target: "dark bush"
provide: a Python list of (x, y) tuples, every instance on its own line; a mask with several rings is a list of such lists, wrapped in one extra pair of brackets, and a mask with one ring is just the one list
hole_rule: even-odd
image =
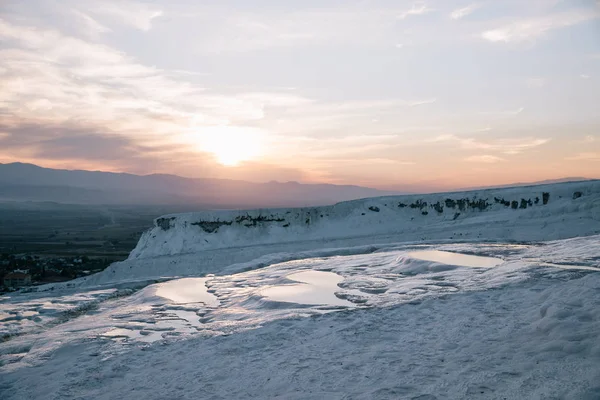
[(526, 209), (528, 205), (528, 203), (525, 199), (521, 199), (520, 205), (519, 208), (524, 209)]
[(171, 221), (175, 220), (175, 217), (172, 217), (168, 218), (158, 218), (156, 221), (156, 226), (161, 228), (162, 230), (166, 231), (170, 229), (171, 227)]
[(218, 221), (199, 221), (191, 224), (191, 225), (198, 226), (206, 232), (209, 233), (213, 233), (217, 231), (222, 226), (227, 226), (232, 225), (232, 221), (222, 221), (216, 220)]
[(543, 205), (547, 205), (549, 201), (550, 195), (551, 194), (547, 192), (543, 192), (542, 198), (543, 204)]
[(414, 209), (418, 208), (418, 209), (422, 210), (422, 209), (427, 207), (428, 203), (421, 200), (417, 200), (416, 202), (411, 204), (410, 207)]

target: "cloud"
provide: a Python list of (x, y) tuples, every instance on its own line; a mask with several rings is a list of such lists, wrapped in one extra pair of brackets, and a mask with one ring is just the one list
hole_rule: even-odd
[(597, 141), (597, 138), (595, 136), (591, 135), (587, 135), (583, 140), (584, 143), (593, 143)]
[(374, 100), (349, 100), (341, 102), (321, 101), (315, 100), (307, 102), (300, 106), (287, 108), (278, 113), (276, 120), (270, 122), (271, 130), (275, 132), (302, 136), (309, 132), (318, 132), (322, 135), (339, 135), (341, 131), (349, 130), (356, 131), (362, 129), (370, 130), (374, 119), (386, 127), (379, 128), (398, 132), (398, 128), (387, 127), (386, 123), (400, 113), (408, 113), (411, 107), (427, 107), (427, 105), (436, 102), (435, 98), (417, 99), (412, 100), (398, 99)]
[(481, 115), (493, 115), (497, 116), (506, 117), (516, 116), (522, 113), (525, 109), (524, 107), (520, 107), (520, 108), (514, 110), (500, 111), (488, 111), (480, 112)]
[(364, 159), (337, 157), (325, 157), (318, 160), (325, 161), (329, 164), (346, 164), (354, 166), (359, 165), (388, 165), (407, 166), (416, 165), (415, 161), (402, 160), (398, 160), (387, 158), (364, 158)]
[(402, 12), (398, 14), (398, 18), (400, 19), (404, 19), (410, 16), (414, 16), (423, 15), (428, 13), (434, 11), (434, 9), (430, 8), (424, 3), (416, 3), (418, 4), (413, 4), (411, 8)]
[(448, 142), (455, 142), (462, 148), (468, 150), (480, 150), (491, 151), (507, 155), (514, 155), (519, 154), (531, 149), (544, 145), (551, 140), (547, 138), (535, 138), (531, 137), (523, 138), (503, 138), (487, 140), (483, 140), (466, 137), (462, 137), (451, 134), (444, 134), (436, 137), (430, 140), (431, 143)]
[(193, 149), (186, 145), (170, 144), (158, 142), (150, 137), (141, 140), (105, 130), (101, 128), (96, 129), (82, 124), (63, 123), (56, 125), (22, 124), (12, 125), (0, 125), (0, 161), (11, 162), (15, 161), (28, 162), (56, 168), (84, 169), (145, 174), (152, 173), (172, 173), (188, 177), (193, 170), (192, 176), (247, 180), (258, 182), (265, 182), (274, 179), (284, 181), (303, 181), (311, 179), (303, 170), (260, 162), (245, 162), (236, 167), (225, 167), (215, 162), (215, 157), (211, 154)]
[(429, 99), (410, 101), (406, 104), (412, 107), (422, 105), (431, 104), (436, 102), (438, 100), (435, 98), (431, 98), (433, 99)]
[[(190, 152), (181, 146), (154, 143), (149, 139), (145, 145), (135, 138), (76, 123), (51, 125), (47, 124), (24, 123), (0, 126), (0, 132), (5, 133), (0, 139), (0, 156), (4, 157), (8, 154), (22, 160), (54, 164), (55, 162), (70, 163), (75, 166), (79, 164), (89, 167), (110, 168), (114, 170), (124, 170), (142, 172), (146, 171), (164, 163), (166, 157), (175, 153), (188, 153), (188, 160)], [(198, 167), (205, 169), (212, 161), (208, 155), (195, 154)]]
[(104, 33), (111, 32), (111, 29), (101, 24), (93, 18), (87, 14), (80, 11), (76, 9), (72, 9), (71, 12), (76, 18), (77, 21), (82, 27), (85, 35), (93, 39), (97, 39), (100, 35)]
[(280, 107), (293, 107), (309, 103), (309, 99), (288, 93), (255, 92), (235, 93), (228, 95), (209, 93), (205, 89), (186, 80), (184, 76), (141, 64), (125, 54), (106, 46), (65, 35), (55, 30), (46, 30), (16, 25), (0, 19), (0, 38), (5, 44), (0, 53), (4, 66), (0, 71), (0, 83), (4, 89), (0, 93), (0, 111), (9, 112), (16, 118), (55, 122), (63, 120), (84, 120), (94, 123), (110, 123), (113, 129), (146, 131), (160, 134), (185, 130), (192, 119), (204, 125), (217, 125), (231, 122), (263, 119), (267, 108)]
[(460, 8), (455, 10), (450, 13), (450, 18), (454, 19), (456, 20), (461, 19), (471, 14), (477, 9), (481, 6), (480, 5), (475, 3), (462, 8)]
[(579, 76), (583, 79), (590, 79), (591, 77), (590, 75), (586, 74), (582, 74)]
[(477, 156), (472, 156), (465, 158), (465, 161), (471, 162), (482, 163), (495, 163), (499, 162), (506, 161), (506, 160), (500, 157), (492, 155), (475, 155)]
[[(395, 159), (394, 163), (405, 162), (411, 162), (406, 160), (396, 160), (395, 157), (386, 157), (382, 156), (382, 152), (388, 150), (402, 141), (399, 135), (383, 135), (385, 134), (365, 135), (358, 134), (356, 135), (346, 135), (338, 137), (308, 136), (295, 136), (297, 137), (283, 136), (274, 138), (275, 143), (271, 147), (276, 153), (284, 154), (288, 157), (293, 157), (299, 165), (314, 164), (315, 161), (319, 161), (324, 167), (329, 162), (335, 160), (353, 160), (357, 163), (364, 159)], [(378, 161), (378, 165), (384, 162)]]
[(583, 152), (581, 153), (580, 153), (570, 157), (566, 157), (565, 160), (572, 161), (600, 161), (600, 153), (596, 152)]
[[(43, 156), (35, 151), (44, 143), (52, 149), (48, 155), (64, 155), (66, 160), (72, 154), (85, 155), (81, 160), (89, 163), (107, 161), (109, 154), (96, 155), (110, 141), (117, 149), (129, 149), (131, 145), (117, 140), (109, 132), (117, 132), (134, 144), (153, 142), (152, 146), (136, 147), (130, 154), (151, 153), (160, 146), (166, 153), (186, 155), (182, 159), (190, 159), (194, 151), (202, 154), (203, 146), (197, 139), (198, 133), (216, 126), (261, 126), (271, 150), (290, 140), (289, 136), (277, 138), (272, 132), (286, 131), (292, 127), (300, 132), (331, 127), (332, 118), (346, 123), (362, 113), (369, 115), (369, 121), (379, 112), (393, 112), (398, 108), (419, 106), (436, 102), (436, 98), (373, 100), (369, 101), (319, 102), (288, 91), (244, 91), (227, 94), (215, 93), (186, 79), (189, 74), (145, 66), (129, 56), (105, 45), (90, 42), (50, 29), (33, 28), (0, 20), (0, 40), (7, 44), (0, 52), (4, 69), (0, 69), (0, 83), (4, 89), (0, 94), (0, 111), (8, 116), (6, 121), (18, 125), (76, 126), (82, 132), (100, 132), (102, 136), (82, 135), (73, 130), (67, 130), (73, 139), (71, 148), (68, 138), (57, 133), (55, 139), (48, 137), (34, 145), (20, 139), (23, 157)], [(386, 148), (388, 141), (377, 136), (362, 141), (358, 139), (347, 139), (330, 143), (327, 149), (314, 144), (305, 150), (328, 155), (334, 149), (360, 158), (364, 151), (376, 152)], [(130, 167), (136, 163), (152, 169), (152, 162), (132, 155)], [(275, 124), (273, 119), (267, 119), (268, 113), (275, 113), (283, 119), (284, 125)], [(119, 153), (113, 156), (118, 158), (123, 155)], [(381, 144), (372, 141), (385, 140)], [(30, 134), (21, 136), (34, 137)]]
[(577, 10), (564, 12), (542, 17), (518, 20), (499, 28), (485, 31), (481, 34), (482, 38), (491, 42), (498, 43), (509, 43), (530, 42), (542, 37), (550, 31), (571, 26), (600, 17), (600, 14), (596, 11), (587, 9)]
[(248, 52), (274, 48), (282, 48), (296, 46), (337, 46), (345, 43), (354, 46), (386, 43), (397, 30), (395, 14), (403, 12), (398, 7), (383, 8), (359, 6), (343, 8), (335, 7), (300, 7), (282, 12), (276, 8), (254, 13), (245, 9), (222, 6), (203, 7), (198, 5), (198, 11), (192, 15), (198, 28), (194, 43), (194, 50), (212, 54), (221, 54), (225, 52)]
[(541, 138), (518, 138), (514, 139), (499, 139), (485, 142), (472, 139), (468, 139), (462, 142), (462, 147), (469, 149), (477, 149), (497, 151), (509, 155), (515, 155), (531, 149), (548, 143), (551, 139)]
[(146, 3), (132, 1), (121, 0), (117, 1), (95, 1), (87, 3), (89, 11), (98, 15), (105, 16), (126, 26), (130, 26), (139, 30), (148, 31), (151, 29), (153, 20), (163, 15), (163, 11)]
[[(212, 156), (207, 156), (196, 137), (199, 132), (217, 126), (248, 126), (264, 119), (268, 113), (280, 110), (308, 106), (313, 100), (285, 91), (241, 91), (225, 94), (212, 92), (186, 79), (187, 75), (146, 66), (123, 53), (102, 44), (89, 42), (54, 30), (19, 25), (0, 19), (0, 40), (4, 43), (0, 53), (2, 64), (0, 71), (0, 114), (5, 125), (23, 127), (9, 135), (5, 132), (1, 133), (0, 157), (19, 155), (28, 161), (38, 158), (56, 162), (61, 158), (86, 165), (100, 165), (104, 162), (116, 169), (138, 171), (145, 167), (153, 171), (161, 164), (173, 172), (185, 170), (180, 164), (194, 165), (194, 153), (197, 163), (204, 166), (197, 170), (198, 175), (220, 171)], [(167, 157), (178, 160), (173, 167)], [(42, 130), (43, 126), (54, 127), (50, 130)], [(11, 155), (7, 151), (11, 143)], [(273, 167), (274, 177), (278, 169)]]
[(411, 107), (435, 103), (438, 99), (434, 98), (428, 98), (418, 99), (419, 98), (411, 100), (401, 99), (375, 100), (367, 101), (347, 101), (339, 103), (315, 103), (315, 108), (328, 113), (335, 111), (347, 111), (352, 112), (370, 110), (378, 110), (391, 109), (401, 107)]

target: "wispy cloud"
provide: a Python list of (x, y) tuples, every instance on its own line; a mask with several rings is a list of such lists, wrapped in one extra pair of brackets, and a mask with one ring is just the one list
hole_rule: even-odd
[[(476, 53), (483, 42), (530, 43), (597, 16), (598, 12), (579, 4), (544, 0), (495, 2), (482, 0), (354, 2), (350, 5), (338, 2), (235, 6), (230, 2), (206, 2), (154, 0), (30, 0), (0, 8), (0, 121), (9, 126), (32, 128), (0, 133), (0, 158), (18, 155), (27, 160), (42, 159), (45, 145), (52, 162), (70, 159), (74, 165), (88, 161), (124, 169), (153, 171), (170, 163), (190, 167), (197, 156), (200, 176), (217, 169), (201, 138), (232, 130), (252, 143), (259, 136), (265, 150), (260, 153), (265, 165), (279, 164), (356, 183), (356, 175), (368, 182), (413, 180), (410, 168), (394, 168), (418, 160), (420, 175), (450, 178), (456, 168), (439, 168), (439, 164), (464, 167), (467, 156), (471, 160), (470, 173), (498, 162), (497, 176), (521, 173), (519, 163), (501, 163), (500, 159), (537, 163), (528, 173), (559, 171), (577, 176), (589, 176), (578, 168), (594, 169), (590, 163), (565, 162), (563, 157), (596, 149), (582, 138), (594, 132), (595, 116), (588, 107), (569, 107), (569, 103), (591, 104), (597, 79), (591, 47), (569, 47), (567, 41), (557, 41), (553, 48), (539, 46), (539, 53), (517, 58), (496, 45), (478, 54), (478, 66), (464, 55)], [(558, 65), (535, 61), (552, 57), (574, 57), (581, 62)], [(571, 29), (574, 42), (588, 43), (589, 29)], [(582, 74), (591, 78), (568, 87), (561, 77), (582, 80)], [(30, 142), (37, 131), (47, 135)], [(430, 138), (446, 131), (457, 134)], [(552, 156), (552, 165), (539, 161)], [(568, 133), (557, 126), (572, 126)], [(571, 154), (557, 153), (569, 147)], [(133, 161), (124, 160), (129, 150)], [(465, 173), (454, 180), (469, 179)], [(15, 143), (8, 151), (8, 138)], [(448, 58), (448, 49), (458, 56)], [(527, 157), (511, 157), (524, 152)]]
[(554, 14), (548, 16), (519, 20), (501, 27), (495, 29), (484, 31), (481, 35), (482, 38), (491, 42), (497, 42), (505, 43), (516, 42), (514, 43), (533, 41), (545, 35), (550, 31), (571, 26), (600, 17), (600, 15), (597, 11), (588, 9), (582, 9)]
[(580, 153), (570, 157), (566, 157), (565, 160), (574, 161), (600, 161), (600, 153), (598, 152), (583, 152), (581, 153)]
[(480, 4), (475, 3), (455, 10), (450, 13), (450, 18), (454, 19), (455, 20), (461, 19), (471, 14), (480, 7)]
[(141, 141), (136, 138), (110, 131), (105, 128), (98, 129), (82, 123), (63, 123), (56, 125), (42, 124), (0, 125), (0, 148), (7, 152), (0, 152), (0, 162), (27, 162), (36, 163), (55, 168), (86, 169), (144, 174), (153, 173), (173, 173), (190, 177), (190, 171), (196, 171), (205, 177), (236, 179), (263, 182), (271, 180), (288, 181), (305, 181), (311, 179), (306, 173), (297, 168), (280, 166), (258, 161), (243, 162), (238, 167), (225, 167), (215, 162), (215, 156), (205, 151), (201, 151), (184, 144), (165, 144), (155, 145), (155, 139), (150, 134)]
[(407, 102), (408, 105), (412, 107), (417, 106), (435, 103), (438, 100), (435, 98), (431, 98), (433, 99), (416, 100)]
[(96, 20), (87, 14), (80, 11), (76, 9), (71, 10), (71, 12), (76, 18), (78, 22), (82, 25), (84, 34), (89, 37), (93, 39), (97, 38), (104, 33), (111, 32), (111, 29), (101, 24)]
[(356, 163), (360, 159), (368, 158), (371, 159), (382, 159), (381, 152), (389, 148), (399, 141), (398, 135), (362, 135), (346, 135), (338, 137), (317, 137), (301, 136), (291, 137), (285, 136), (280, 138), (279, 142), (281, 147), (280, 150), (287, 154), (292, 153), (299, 157), (315, 160), (328, 160), (353, 159)]
[(462, 143), (465, 148), (476, 149), (494, 150), (508, 155), (515, 155), (523, 152), (543, 145), (549, 142), (551, 139), (543, 138), (522, 138), (514, 139), (499, 139), (487, 142), (474, 140), (468, 140)]
[(310, 103), (309, 99), (291, 93), (271, 92), (238, 92), (227, 94), (213, 93), (184, 79), (180, 75), (138, 63), (135, 59), (104, 45), (65, 35), (56, 30), (35, 28), (13, 24), (0, 19), (0, 39), (5, 45), (0, 51), (2, 66), (0, 70), (0, 111), (6, 115), (5, 121), (23, 121), (54, 124), (70, 121), (84, 121), (96, 129), (103, 126), (134, 136), (153, 135), (163, 141), (181, 141), (191, 137), (184, 134), (190, 130), (210, 126), (232, 125), (262, 120), (268, 111), (279, 108), (292, 108)]
[(327, 158), (321, 158), (320, 161), (325, 161), (336, 164), (361, 165), (365, 164), (370, 166), (377, 165), (386, 165), (407, 166), (416, 165), (415, 161), (397, 160), (386, 158), (371, 158), (357, 159), (356, 157), (348, 158), (337, 158), (329, 157)]
[(401, 19), (405, 19), (410, 16), (414, 16), (423, 15), (431, 12), (435, 10), (434, 9), (429, 7), (424, 3), (415, 3), (417, 4), (413, 4), (411, 8), (402, 12), (398, 14), (398, 18)]
[(108, 17), (124, 25), (130, 26), (139, 30), (146, 31), (150, 30), (152, 26), (153, 20), (163, 15), (162, 10), (147, 3), (125, 0), (117, 1), (93, 1), (86, 3), (90, 12)]
[(495, 152), (507, 155), (514, 155), (522, 153), (526, 151), (543, 145), (549, 142), (550, 138), (535, 138), (531, 137), (525, 138), (503, 138), (487, 140), (478, 139), (470, 137), (462, 137), (451, 134), (445, 134), (431, 139), (430, 142), (443, 142), (448, 141), (457, 143), (462, 148), (468, 150), (482, 150)]
[(340, 8), (332, 7), (300, 7), (282, 12), (270, 10), (265, 12), (254, 12), (244, 9), (232, 9), (225, 6), (200, 7), (200, 11), (193, 17), (203, 29), (198, 29), (198, 34), (193, 44), (195, 50), (213, 54), (227, 52), (244, 52), (300, 46), (327, 46), (344, 44), (361, 45), (386, 43), (397, 30), (397, 15), (405, 12), (399, 7), (369, 7), (361, 6)]
[(341, 116), (359, 115), (361, 113), (368, 113), (385, 112), (400, 108), (421, 106), (435, 103), (438, 99), (434, 98), (428, 98), (418, 99), (411, 100), (399, 99), (373, 100), (350, 100), (342, 102), (306, 102), (307, 106), (301, 109), (291, 110), (292, 113), (300, 113), (306, 117), (322, 115), (330, 117)]
[(479, 163), (495, 163), (499, 162), (506, 161), (506, 160), (500, 157), (492, 155), (474, 155), (476, 156), (472, 156), (465, 158), (465, 161)]
[(586, 74), (582, 74), (581, 73), (580, 78), (585, 79), (590, 79), (591, 77), (590, 75)]
[(591, 135), (587, 135), (583, 140), (584, 143), (594, 143), (598, 140), (597, 139), (595, 136)]
[(520, 108), (514, 110), (500, 111), (484, 111), (479, 113), (482, 115), (494, 115), (508, 117), (512, 116), (516, 116), (524, 112), (525, 108), (524, 107), (520, 107)]

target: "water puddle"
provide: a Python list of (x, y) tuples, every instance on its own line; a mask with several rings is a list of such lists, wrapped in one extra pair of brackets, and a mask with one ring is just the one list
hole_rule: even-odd
[(356, 305), (346, 300), (341, 299), (335, 296), (335, 292), (341, 289), (337, 285), (345, 279), (341, 276), (331, 272), (315, 271), (304, 271), (288, 275), (286, 279), (301, 283), (300, 285), (286, 285), (270, 287), (261, 291), (262, 295), (273, 301), (313, 305), (323, 305), (352, 307)]
[(147, 343), (151, 343), (162, 339), (162, 333), (158, 331), (144, 331), (134, 330), (122, 328), (115, 328), (101, 335), (102, 336), (110, 338), (115, 339), (133, 340)]
[(156, 295), (170, 300), (176, 304), (203, 303), (208, 306), (215, 307), (219, 306), (219, 302), (216, 296), (208, 292), (206, 284), (208, 278), (184, 278), (165, 282), (157, 285), (156, 291)]
[(409, 253), (408, 256), (415, 259), (445, 264), (449, 265), (479, 268), (493, 268), (505, 262), (501, 259), (492, 257), (476, 256), (451, 252), (435, 250), (425, 250), (423, 251), (417, 251)]
[(544, 263), (539, 264), (542, 266), (557, 268), (559, 269), (572, 270), (583, 270), (600, 272), (600, 267), (587, 266), (577, 265), (562, 264)]
[(25, 318), (34, 317), (39, 315), (40, 314), (36, 311), (24, 311), (20, 313), (20, 317), (21, 316)]
[[(322, 257), (279, 263), (235, 274), (200, 278), (182, 278), (149, 285), (130, 296), (119, 297), (107, 290), (67, 294), (61, 291), (55, 298), (50, 293), (18, 295), (18, 299), (4, 298), (0, 305), (0, 335), (25, 340), (23, 333), (34, 332), (27, 341), (37, 344), (40, 328), (48, 331), (48, 346), (59, 346), (58, 338), (103, 338), (127, 346), (140, 342), (144, 344), (165, 340), (185, 339), (197, 335), (212, 335), (225, 334), (264, 325), (269, 322), (292, 317), (319, 315), (335, 311), (375, 307), (385, 307), (418, 302), (426, 299), (471, 291), (480, 291), (528, 279), (532, 273), (539, 275), (541, 267), (598, 271), (595, 248), (582, 255), (560, 254), (560, 259), (550, 258), (545, 248), (532, 247), (522, 254), (513, 251), (511, 245), (490, 249), (491, 245), (462, 244), (443, 246), (444, 251), (429, 247), (394, 249), (388, 252)], [(56, 324), (49, 324), (69, 311), (74, 311), (74, 317)], [(494, 258), (468, 254), (500, 254)], [(11, 338), (4, 346), (14, 346)], [(4, 350), (0, 342), (0, 354)], [(550, 271), (550, 275), (561, 271)]]

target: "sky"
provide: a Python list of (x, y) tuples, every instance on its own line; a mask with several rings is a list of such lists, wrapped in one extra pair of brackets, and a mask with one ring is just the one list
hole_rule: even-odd
[(600, 178), (600, 0), (540, 0), (322, 1), (228, 0), (219, 1), (39, 0), (3, 0), (0, 4), (0, 162), (28, 162), (51, 168), (86, 169), (142, 174), (167, 173), (193, 177), (355, 184), (385, 189), (432, 188), (447, 189), (571, 177)]

